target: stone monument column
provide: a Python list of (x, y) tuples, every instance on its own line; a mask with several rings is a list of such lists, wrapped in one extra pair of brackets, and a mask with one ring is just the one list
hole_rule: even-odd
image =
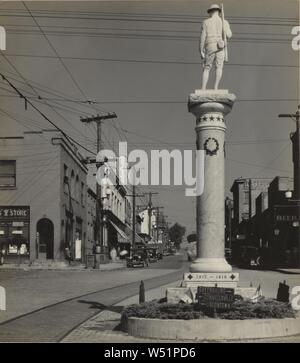
[(225, 158), (225, 138), (226, 126), (225, 117), (231, 110), (236, 98), (234, 94), (230, 94), (227, 90), (197, 90), (189, 96), (188, 110), (195, 115), (196, 119), (197, 150), (204, 150), (205, 154), (204, 177), (204, 191), (202, 195), (197, 197), (197, 257), (190, 267), (190, 272), (204, 272), (221, 273), (231, 272), (232, 268), (227, 262), (224, 256), (225, 250), (225, 235), (224, 231), (225, 219), (224, 205), (225, 201), (225, 172), (224, 168)]

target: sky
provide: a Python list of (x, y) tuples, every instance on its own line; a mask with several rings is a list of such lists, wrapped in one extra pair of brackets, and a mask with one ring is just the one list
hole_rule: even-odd
[[(81, 124), (80, 117), (115, 112), (118, 116), (117, 120), (105, 122), (103, 129), (104, 147), (117, 149), (118, 141), (128, 141), (129, 149), (140, 148), (148, 151), (152, 149), (195, 149), (195, 117), (187, 111), (187, 102), (189, 94), (200, 88), (202, 67), (198, 49), (198, 42), (202, 22), (207, 16), (206, 11), (212, 1), (171, 1), (56, 1), (0, 2), (0, 25), (5, 27), (7, 34), (7, 49), (0, 54), (0, 71), (4, 74), (29, 97), (34, 104), (70, 136), (87, 148), (96, 151), (95, 127)], [(236, 177), (259, 177), (292, 176), (292, 151), (289, 135), (296, 128), (292, 120), (278, 118), (278, 114), (295, 112), (299, 103), (299, 53), (291, 48), (291, 28), (299, 24), (299, 3), (295, 0), (251, 0), (224, 0), (225, 17), (231, 25), (233, 37), (229, 44), (229, 61), (224, 68), (224, 74), (220, 87), (228, 90), (238, 96), (233, 109), (227, 118), (226, 149), (226, 195), (230, 196), (230, 187)], [(0, 136), (19, 136), (26, 129), (37, 130), (51, 126), (29, 107), (25, 112), (23, 101), (1, 79), (0, 90)], [(186, 227), (188, 233), (195, 230), (195, 199), (184, 195), (185, 186), (155, 186), (139, 190), (160, 192), (152, 198), (155, 206), (164, 206), (164, 212), (171, 223), (178, 222)], [(97, 101), (93, 106), (83, 102), (88, 100)], [(142, 198), (137, 202), (144, 205), (147, 201)], [(84, 155), (90, 155), (81, 149)]]

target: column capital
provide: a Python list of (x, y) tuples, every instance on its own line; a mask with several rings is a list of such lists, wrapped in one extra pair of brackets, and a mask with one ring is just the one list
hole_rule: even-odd
[(190, 94), (188, 102), (188, 111), (194, 114), (197, 119), (208, 113), (221, 113), (224, 117), (230, 112), (237, 97), (233, 94), (228, 92), (228, 90), (195, 90), (195, 93)]

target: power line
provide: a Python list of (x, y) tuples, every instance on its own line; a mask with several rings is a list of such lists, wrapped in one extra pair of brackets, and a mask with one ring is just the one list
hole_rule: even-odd
[[(199, 35), (199, 30), (191, 30), (179, 29), (175, 30), (171, 29), (160, 29), (154, 28), (156, 29), (134, 28), (130, 28), (110, 27), (106, 27), (76, 26), (48, 25), (43, 26), (44, 29), (49, 28), (62, 29), (85, 30), (89, 30), (120, 31), (131, 32), (135, 31), (142, 32), (167, 33), (193, 33)], [(19, 28), (23, 27), (28, 28), (30, 27), (33, 28), (33, 26), (29, 24), (17, 24), (7, 23), (9, 24), (2, 23), (2, 25), (9, 29), (13, 31), (19, 29), (14, 29), (13, 27)], [(290, 34), (276, 33), (272, 32), (268, 32), (263, 35), (272, 35), (290, 37)], [(239, 35), (261, 35), (261, 32), (238, 32)]]
[[(49, 39), (44, 31), (33, 15), (30, 10), (27, 6), (23, 0), (22, 2), (23, 4), (38, 28), (46, 40), (50, 47), (57, 57), (65, 70), (68, 74), (72, 80), (74, 84), (78, 90), (87, 102), (88, 102), (88, 98), (71, 72), (63, 60), (60, 56), (53, 44)], [(100, 111), (103, 112), (107, 112), (104, 110)], [(99, 110), (97, 109), (94, 107), (95, 110)]]
[[(35, 18), (47, 19), (82, 20), (93, 20), (112, 21), (135, 22), (160, 23), (197, 24), (199, 24), (199, 19), (200, 20), (205, 18), (203, 17), (197, 17), (198, 20), (176, 19), (158, 19), (150, 18), (152, 19), (144, 18), (135, 18), (109, 17), (97, 16), (72, 16), (50, 15), (35, 15)], [(275, 23), (271, 22), (262, 21), (257, 22), (251, 21), (237, 21), (233, 19), (231, 22), (232, 25), (242, 25), (259, 26), (257, 25), (266, 26), (296, 26), (298, 25), (296, 21), (281, 23), (279, 23), (277, 19)], [(5, 17), (27, 18), (30, 16), (23, 14), (3, 14), (0, 16)], [(230, 20), (230, 16), (226, 19)]]
[[(191, 41), (195, 42), (199, 40), (198, 36), (167, 35), (159, 34), (160, 35), (152, 34), (141, 34), (137, 33), (135, 34), (113, 33), (92, 33), (70, 32), (52, 31), (48, 31), (43, 34), (53, 35), (63, 37), (63, 36), (70, 37), (68, 36), (85, 37), (94, 37), (114, 39), (115, 38), (125, 39), (154, 40), (162, 40), (187, 41)], [(231, 43), (240, 43), (244, 44), (247, 43), (276, 44), (285, 44), (291, 41), (289, 39), (271, 38), (257, 38), (239, 37), (231, 39)], [(12, 34), (29, 35), (33, 35), (40, 34), (35, 31), (24, 31), (13, 30), (9, 32)]]
[(27, 104), (28, 104), (35, 110), (47, 121), (59, 131), (68, 139), (72, 141), (79, 146), (85, 150), (92, 154), (95, 154), (95, 152), (90, 150), (86, 148), (70, 136), (69, 136), (59, 127), (42, 112), (23, 94), (1, 73), (0, 74), (0, 75), (2, 78), (4, 80), (13, 88), (20, 97), (20, 98), (24, 99), (26, 105)]
[(76, 87), (84, 98), (87, 100), (88, 99), (76, 80), (64, 62), (61, 58), (56, 49), (53, 45), (52, 43), (47, 36), (42, 28), (37, 21), (24, 1), (22, 1), (23, 4), (26, 9), (35, 23), (38, 28), (46, 40), (52, 50), (60, 61), (65, 70), (69, 75)]
[[(62, 10), (36, 9), (31, 11), (34, 13), (41, 13), (43, 14), (48, 13), (52, 14), (89, 15), (94, 15), (111, 16), (136, 17), (149, 17), (152, 19), (153, 17), (162, 18), (175, 18), (198, 19), (205, 19), (205, 16), (197, 15), (184, 14), (180, 14), (152, 13), (146, 12), (148, 13), (124, 12), (117, 12), (113, 11), (109, 12), (105, 11), (94, 11)], [(253, 19), (269, 21), (297, 21), (297, 18), (286, 18), (270, 16), (244, 16), (240, 15), (234, 16), (235, 15), (227, 17), (227, 19)], [(9, 12), (24, 13), (24, 10), (20, 9), (1, 9), (2, 12)]]
[[(110, 62), (131, 63), (137, 63), (160, 64), (165, 64), (188, 65), (195, 65), (199, 66), (202, 61), (176, 61), (166, 60), (144, 59), (130, 59), (114, 58), (92, 57), (81, 57), (61, 56), (61, 58), (67, 60), (90, 61)], [(299, 68), (299, 65), (269, 64), (262, 64), (240, 63), (230, 63), (225, 66), (255, 67), (259, 67), (282, 68)], [(24, 54), (11, 54), (7, 53), (6, 56), (9, 57), (22, 57), (48, 59), (56, 59), (56, 57), (48, 55)], [(93, 101), (76, 101), (84, 103), (91, 102)]]
[[(3, 52), (1, 52), (2, 57), (7, 61), (12, 68), (16, 71), (18, 76), (23, 80), (23, 84), (28, 86), (36, 95), (37, 99), (37, 102), (41, 102), (39, 103), (45, 104), (49, 107), (62, 119), (70, 125), (72, 126), (72, 129), (76, 130), (79, 134), (83, 135), (80, 130), (74, 127), (74, 125), (61, 114), (56, 110), (54, 106), (49, 104), (47, 100), (43, 99), (33, 86), (31, 84), (22, 74), (12, 62), (8, 59), (7, 58)], [(17, 88), (20, 90), (27, 93), (29, 92), (24, 90), (25, 89)], [(26, 99), (29, 99), (28, 95)], [(14, 97), (18, 97), (20, 96), (16, 96)], [(32, 98), (32, 93), (31, 96)]]

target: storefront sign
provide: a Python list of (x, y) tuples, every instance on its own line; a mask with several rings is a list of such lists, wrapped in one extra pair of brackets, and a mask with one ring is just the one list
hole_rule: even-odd
[(14, 227), (24, 227), (24, 222), (14, 221), (12, 223), (13, 228)]
[(298, 221), (300, 220), (299, 216), (293, 215), (276, 215), (276, 221), (287, 221), (289, 222), (294, 221)]
[(30, 207), (28, 206), (0, 206), (0, 219), (3, 220), (29, 220), (30, 218)]

